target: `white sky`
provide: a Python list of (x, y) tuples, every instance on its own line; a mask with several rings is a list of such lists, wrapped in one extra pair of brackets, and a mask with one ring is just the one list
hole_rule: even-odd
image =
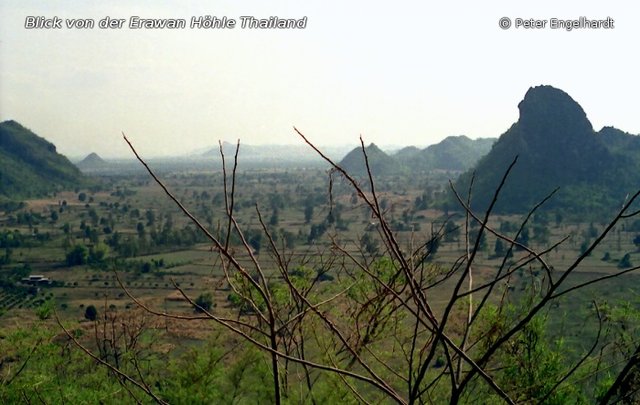
[[(456, 1), (339, 1), (335, 0), (155, 1), (66, 1), (0, 0), (0, 120), (14, 119), (55, 144), (67, 156), (82, 156), (94, 151), (103, 156), (131, 156), (119, 134), (124, 130), (144, 156), (177, 155), (217, 144), (218, 139), (233, 140), (240, 138), (244, 144), (295, 144), (300, 142), (291, 127), (296, 126), (318, 144), (355, 144), (361, 133), (367, 143), (427, 146), (451, 135), (467, 134), (471, 138), (500, 136), (518, 117), (517, 105), (531, 85), (548, 84), (561, 88), (582, 105), (596, 130), (607, 124), (635, 134), (640, 133), (640, 117), (637, 100), (640, 93), (639, 64), (640, 6), (628, 1)], [(26, 15), (67, 18), (126, 18), (136, 15), (148, 18), (186, 18), (187, 28), (183, 30), (33, 30), (24, 29)], [(306, 30), (189, 30), (190, 17), (203, 15), (236, 18), (246, 14), (257, 17), (308, 18)], [(549, 30), (499, 29), (498, 20), (504, 16), (512, 18), (614, 18), (614, 30)]]

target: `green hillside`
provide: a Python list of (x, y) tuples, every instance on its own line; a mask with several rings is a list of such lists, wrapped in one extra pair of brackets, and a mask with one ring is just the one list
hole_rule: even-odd
[(56, 148), (53, 144), (38, 136), (15, 121), (5, 121), (0, 124), (0, 183), (0, 199), (18, 199), (42, 196), (49, 192), (66, 188), (73, 188), (86, 184), (86, 180), (79, 170), (64, 156), (56, 152)]

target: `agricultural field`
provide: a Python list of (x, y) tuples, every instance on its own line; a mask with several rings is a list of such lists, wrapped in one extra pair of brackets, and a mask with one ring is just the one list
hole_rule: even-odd
[[(141, 297), (163, 298), (175, 291), (174, 283), (183, 287), (193, 296), (214, 289), (217, 303), (225, 300), (223, 273), (218, 256), (201, 232), (175, 206), (157, 184), (142, 175), (134, 178), (109, 177), (102, 179), (105, 187), (98, 191), (80, 190), (63, 192), (49, 198), (27, 201), (26, 206), (18, 211), (3, 213), (0, 219), (4, 260), (1, 273), (4, 280), (17, 280), (30, 274), (41, 274), (54, 281), (55, 285), (43, 287), (35, 295), (20, 287), (19, 292), (4, 290), (0, 309), (8, 316), (22, 307), (32, 308), (39, 294), (52, 295), (64, 316), (81, 316), (83, 306), (102, 302), (105, 296), (118, 307), (130, 308), (133, 303), (123, 293), (115, 273), (130, 291)], [(234, 215), (248, 242), (267, 270), (272, 263), (257, 211), (277, 242), (301, 258), (313, 255), (329, 246), (329, 236), (335, 235), (355, 252), (363, 248), (374, 253), (380, 243), (375, 222), (365, 206), (337, 180), (333, 184), (325, 170), (298, 171), (257, 170), (238, 173), (235, 188)], [(445, 227), (456, 231), (444, 235), (433, 260), (444, 267), (452, 265), (464, 252), (464, 219), (459, 212), (450, 214), (428, 207), (446, 191), (446, 173), (437, 173), (413, 184), (399, 177), (379, 179), (378, 188), (382, 209), (401, 243), (408, 248), (413, 244), (422, 243)], [(174, 195), (215, 235), (223, 235), (226, 225), (222, 174), (176, 173), (163, 179)], [(569, 236), (568, 240), (546, 254), (545, 258), (557, 268), (568, 265), (601, 232), (603, 224), (575, 222), (545, 215), (534, 218), (528, 229), (530, 247), (541, 248)], [(623, 258), (630, 263), (640, 262), (640, 254), (634, 240), (640, 232), (640, 223), (629, 221), (618, 226), (581, 265), (580, 273), (608, 274), (618, 272)], [(495, 238), (490, 235), (482, 240), (479, 267), (488, 272), (500, 262)], [(521, 218), (517, 216), (494, 216), (488, 224), (496, 230), (515, 232)]]

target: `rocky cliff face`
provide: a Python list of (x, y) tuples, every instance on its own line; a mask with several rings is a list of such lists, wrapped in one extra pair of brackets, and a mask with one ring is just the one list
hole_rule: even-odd
[[(634, 160), (607, 145), (606, 138), (594, 130), (581, 106), (563, 91), (549, 86), (537, 86), (529, 89), (518, 106), (520, 113), (519, 119), (501, 136), (492, 149), (476, 166), (475, 207), (482, 209), (486, 208), (506, 169), (517, 155), (518, 161), (511, 174), (498, 207), (498, 211), (521, 212), (530, 208), (554, 189), (561, 187), (559, 196), (549, 206), (580, 206), (613, 204), (618, 198), (623, 198), (629, 187), (640, 179)], [(463, 174), (457, 183), (462, 190), (467, 185), (471, 176), (471, 172)], [(578, 189), (594, 198), (578, 198)], [(626, 134), (627, 142), (635, 142), (637, 137)], [(620, 143), (620, 134), (615, 130), (615, 142)]]

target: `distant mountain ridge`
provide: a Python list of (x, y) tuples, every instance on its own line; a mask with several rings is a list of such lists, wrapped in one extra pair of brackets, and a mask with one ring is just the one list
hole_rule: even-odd
[[(439, 170), (458, 171), (464, 171), (473, 166), (480, 158), (488, 153), (496, 139), (492, 138), (481, 138), (474, 140), (462, 135), (460, 136), (449, 136), (437, 144), (431, 145), (424, 149), (420, 149), (414, 146), (406, 147), (391, 155), (386, 153), (374, 144), (372, 144), (365, 148), (373, 175), (382, 175), (409, 174), (421, 171)], [(364, 160), (361, 148), (354, 148), (339, 164), (350, 173), (361, 175), (366, 172)]]
[(432, 145), (421, 151), (420, 153), (410, 164), (415, 167), (420, 167), (425, 170), (431, 170), (436, 169), (456, 171), (469, 169), (482, 157), (488, 153), (495, 142), (497, 138), (480, 138), (473, 140), (463, 135), (459, 136), (449, 136), (437, 144)]
[[(640, 138), (609, 126), (595, 132), (582, 107), (563, 91), (550, 86), (531, 87), (518, 106), (520, 113), (519, 119), (497, 141), (489, 153), (480, 160), (474, 169), (476, 175), (472, 197), (475, 209), (486, 209), (506, 169), (517, 155), (518, 159), (501, 194), (496, 208), (497, 212), (522, 212), (529, 209), (556, 188), (560, 187), (558, 194), (546, 206), (550, 208), (571, 208), (577, 213), (619, 207), (626, 195), (640, 187)], [(472, 174), (469, 170), (456, 183), (458, 190), (466, 190)]]
[(15, 121), (10, 120), (0, 123), (0, 197), (12, 199), (42, 196), (49, 192), (66, 188), (74, 188), (87, 183), (85, 178), (76, 166), (71, 163), (66, 157), (58, 153), (54, 145), (31, 131)]
[[(252, 145), (240, 143), (239, 160), (262, 161), (292, 161), (296, 162), (313, 161), (321, 161), (322, 159), (316, 152), (306, 145)], [(327, 147), (321, 147), (321, 150), (333, 159), (340, 159), (352, 148), (347, 146), (329, 146)], [(237, 144), (224, 141), (222, 144), (222, 149), (226, 159), (232, 159), (235, 154)], [(220, 146), (211, 148), (204, 152), (196, 155), (199, 157), (220, 159)]]

